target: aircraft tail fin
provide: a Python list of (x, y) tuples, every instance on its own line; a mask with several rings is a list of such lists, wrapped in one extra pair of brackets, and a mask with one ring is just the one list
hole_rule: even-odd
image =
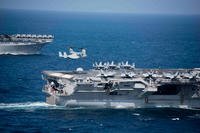
[(75, 53), (73, 49), (70, 47), (69, 50), (70, 55), (71, 54)]
[(64, 58), (67, 58), (68, 56), (66, 52), (64, 52), (63, 55)]
[(85, 49), (82, 49), (81, 54), (82, 57), (86, 57), (87, 56), (86, 51)]
[(63, 55), (61, 51), (59, 51), (59, 57), (63, 57)]

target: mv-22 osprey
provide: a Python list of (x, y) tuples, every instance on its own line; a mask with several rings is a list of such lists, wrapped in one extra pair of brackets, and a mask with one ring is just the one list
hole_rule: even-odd
[(63, 52), (63, 53), (59, 51), (59, 57), (64, 58), (74, 59), (85, 58), (87, 56), (86, 51), (87, 50), (83, 48), (82, 47), (80, 52), (75, 52), (70, 46), (69, 50), (69, 54), (68, 54), (65, 52)]

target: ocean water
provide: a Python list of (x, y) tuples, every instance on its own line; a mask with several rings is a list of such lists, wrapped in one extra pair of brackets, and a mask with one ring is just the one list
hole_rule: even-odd
[[(170, 132), (174, 133), (181, 132), (199, 133), (200, 117), (200, 111), (196, 110), (165, 109), (88, 109), (83, 107), (75, 108), (68, 108), (53, 106), (46, 104), (44, 95), (41, 90), (43, 85), (40, 73), (44, 70), (73, 70), (80, 66), (85, 69), (89, 69), (95, 61), (124, 61), (135, 62), (136, 67), (147, 68), (191, 68), (200, 67), (200, 16), (195, 15), (191, 16), (167, 15), (148, 15), (114, 14), (86, 13), (43, 12), (39, 11), (11, 10), (0, 10), (0, 33), (5, 34), (27, 33), (34, 34), (53, 34), (55, 38), (54, 42), (44, 47), (41, 55), (18, 56), (4, 55), (0, 55), (0, 132), (95, 132), (109, 132), (113, 133), (120, 132)], [(80, 60), (69, 60), (58, 58), (58, 51), (66, 51), (69, 47), (73, 47), (78, 50), (83, 47), (87, 49), (88, 57)]]

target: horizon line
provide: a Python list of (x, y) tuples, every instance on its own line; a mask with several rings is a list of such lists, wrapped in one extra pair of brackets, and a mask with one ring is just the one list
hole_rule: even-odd
[(67, 10), (69, 11), (59, 10), (49, 10), (33, 9), (28, 9), (14, 8), (10, 9), (12, 8), (0, 8), (0, 10), (15, 10), (30, 11), (34, 11), (49, 12), (55, 12), (70, 13), (89, 13), (93, 14), (91, 13), (104, 14), (123, 14), (138, 15), (173, 15), (177, 16), (175, 15), (186, 16), (191, 16), (200, 15), (200, 13), (189, 13), (185, 14), (181, 13), (152, 13), (154, 12), (149, 13), (145, 13), (131, 12), (114, 12), (98, 11), (78, 11), (70, 10), (72, 11)]

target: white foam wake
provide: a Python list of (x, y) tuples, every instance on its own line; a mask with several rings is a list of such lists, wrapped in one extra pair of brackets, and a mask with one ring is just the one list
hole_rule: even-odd
[(10, 55), (14, 56), (23, 55), (36, 55), (40, 54), (40, 52), (36, 53), (19, 53), (21, 52), (17, 53), (11, 52), (9, 53), (0, 53), (0, 55)]
[(0, 109), (32, 109), (43, 108), (56, 107), (54, 105), (50, 105), (44, 102), (26, 102), (24, 103), (0, 103)]

